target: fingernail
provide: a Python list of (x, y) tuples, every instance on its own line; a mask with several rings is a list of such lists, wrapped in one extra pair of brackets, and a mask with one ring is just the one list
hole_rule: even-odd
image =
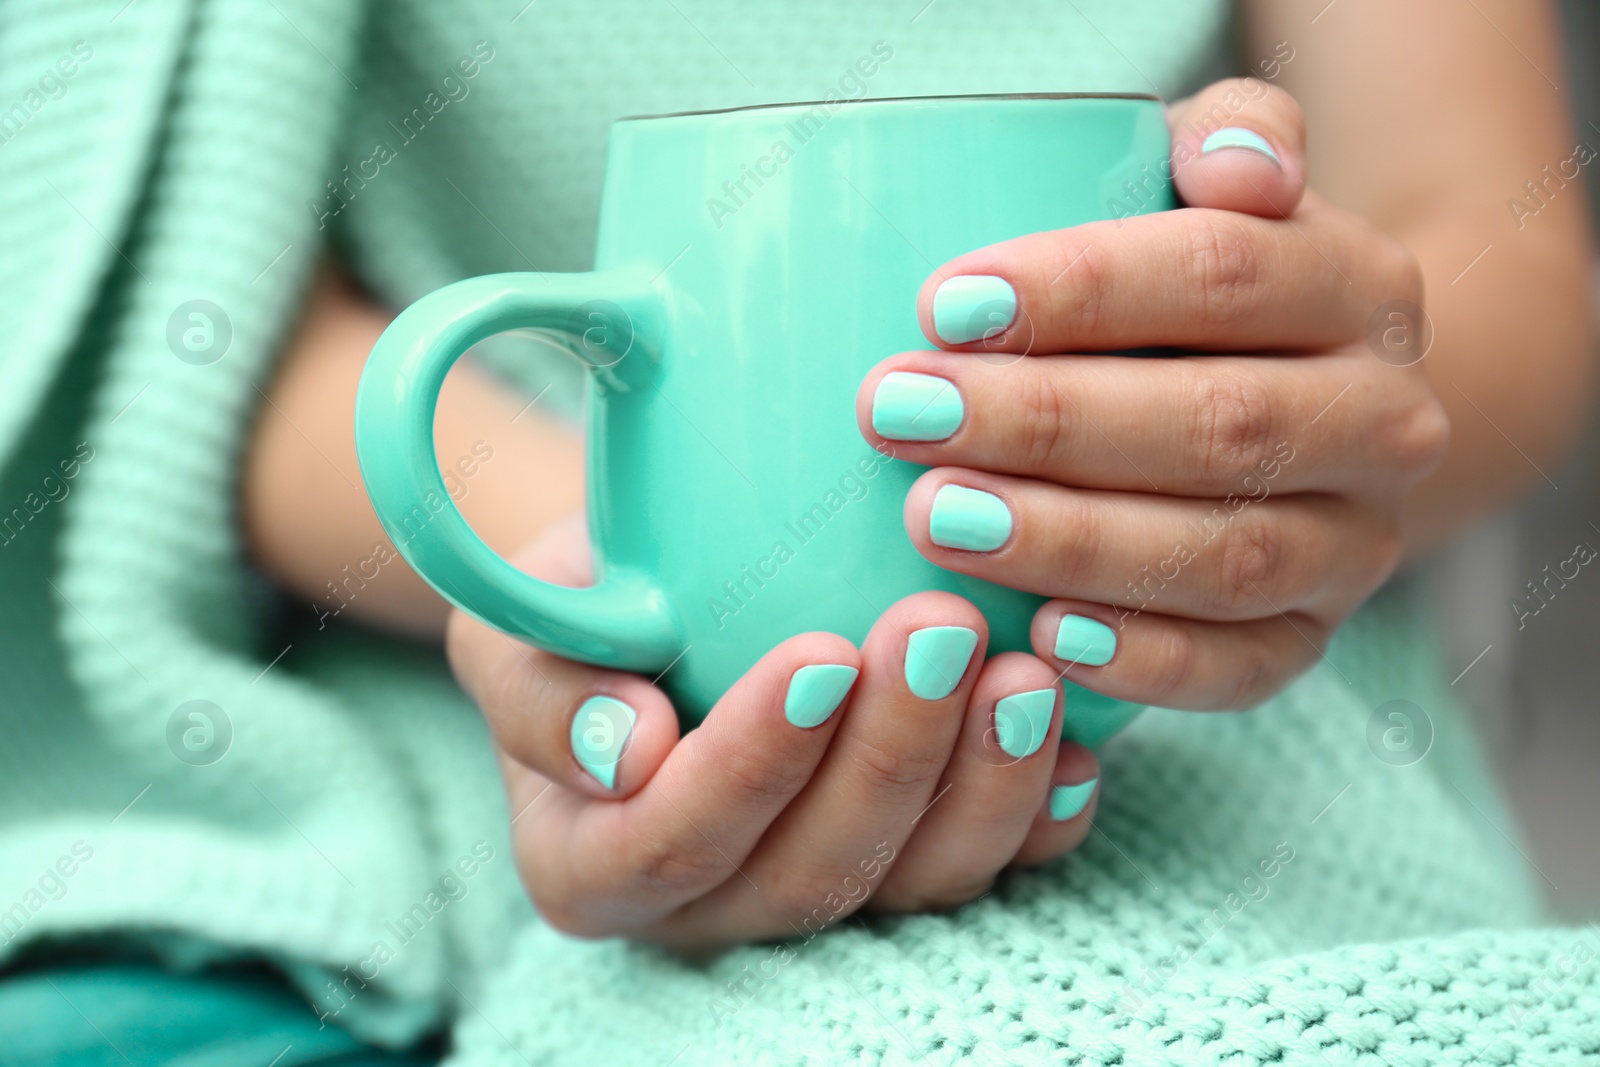
[(994, 712), (994, 719), (1000, 747), (1008, 754), (1019, 759), (1031, 755), (1041, 747), (1048, 732), (1055, 704), (1056, 690), (1054, 687), (1009, 696), (997, 702)]
[(1074, 817), (1083, 811), (1094, 792), (1099, 778), (1092, 778), (1085, 782), (1072, 785), (1056, 785), (1052, 787), (1049, 800), (1049, 807), (1051, 818), (1056, 821), (1064, 821)]
[(608, 790), (614, 786), (618, 762), (636, 720), (636, 713), (628, 704), (609, 696), (594, 696), (583, 702), (573, 720), (570, 736), (572, 750), (580, 765)]
[(909, 372), (891, 372), (881, 379), (873, 396), (872, 425), (875, 432), (887, 439), (905, 441), (938, 441), (949, 437), (959, 427), (964, 416), (964, 405), (959, 392), (949, 380), (935, 376)]
[(1215, 131), (1205, 139), (1201, 147), (1202, 154), (1207, 154), (1220, 149), (1233, 148), (1252, 150), (1267, 157), (1274, 163), (1281, 166), (1281, 161), (1269, 143), (1257, 133), (1248, 129), (1237, 127), (1225, 127)]
[(1011, 324), (1015, 316), (1017, 305), (1016, 292), (1004, 278), (987, 275), (968, 275), (949, 278), (936, 287), (933, 302), (934, 329), (937, 336), (946, 343), (957, 344), (982, 339), (1001, 332)]
[(991, 493), (948, 483), (936, 493), (929, 515), (929, 534), (932, 541), (942, 547), (981, 552), (993, 551), (1003, 545), (1011, 535), (1013, 524), (1011, 512), (1003, 500)]
[(813, 664), (798, 669), (791, 677), (785, 701), (785, 715), (792, 724), (802, 728), (814, 727), (826, 721), (842, 701), (860, 672), (851, 666), (828, 664)]
[(1060, 620), (1054, 651), (1056, 657), (1066, 662), (1091, 666), (1100, 666), (1108, 663), (1115, 653), (1117, 642), (1115, 631), (1103, 623), (1087, 617), (1068, 614)]
[(916, 630), (909, 636), (904, 666), (907, 685), (916, 696), (926, 700), (937, 700), (948, 696), (958, 685), (965, 672), (977, 642), (977, 634), (970, 628), (958, 626), (939, 626)]

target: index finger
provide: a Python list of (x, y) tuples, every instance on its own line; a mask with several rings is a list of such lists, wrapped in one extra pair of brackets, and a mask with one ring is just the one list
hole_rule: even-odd
[(1033, 354), (1093, 353), (1152, 346), (1176, 346), (1199, 351), (1317, 350), (1359, 340), (1375, 310), (1390, 300), (1421, 301), (1421, 272), (1407, 248), (1362, 220), (1309, 197), (1294, 219), (1274, 220), (1213, 209), (1189, 208), (1026, 235), (962, 255), (939, 268), (919, 293), (919, 317), (925, 334), (945, 349)]
[[(568, 789), (593, 797), (621, 797), (633, 793), (646, 781), (678, 740), (678, 722), (668, 699), (646, 679), (633, 674), (570, 661), (521, 642), (458, 610), (452, 612), (446, 633), (447, 657), (457, 680), (482, 711), (497, 746), (513, 761)], [(582, 585), (589, 579), (587, 531), (581, 517), (559, 523), (512, 561), (538, 577), (568, 585)]]

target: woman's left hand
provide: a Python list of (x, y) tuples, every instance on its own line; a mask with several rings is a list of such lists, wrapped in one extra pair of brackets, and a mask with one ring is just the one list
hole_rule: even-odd
[[(1115, 698), (1175, 708), (1234, 709), (1259, 703), (1316, 661), (1333, 630), (1391, 574), (1403, 554), (1398, 515), (1405, 496), (1444, 457), (1449, 424), (1419, 361), (1429, 340), (1417, 262), (1400, 243), (1305, 191), (1304, 123), (1293, 99), (1259, 81), (1229, 81), (1172, 106), (1174, 184), (1184, 208), (1021, 237), (963, 255), (937, 269), (921, 291), (918, 313), (926, 335), (943, 350), (900, 353), (873, 369), (857, 398), (858, 421), (869, 443), (892, 442), (897, 457), (932, 466), (913, 486), (905, 505), (906, 530), (921, 553), (942, 567), (1052, 598), (1032, 621), (1032, 648), (1073, 681)], [(1150, 346), (1186, 349), (1171, 359), (1087, 354)]]

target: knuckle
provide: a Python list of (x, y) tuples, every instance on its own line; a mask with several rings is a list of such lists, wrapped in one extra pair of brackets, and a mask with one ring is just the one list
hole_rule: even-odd
[(560, 933), (577, 938), (595, 938), (607, 936), (610, 932), (602, 927), (586, 912), (568, 903), (545, 900), (536, 896), (532, 898), (536, 910), (544, 922)]
[(1278, 86), (1268, 84), (1266, 98), (1271, 106), (1278, 110), (1282, 118), (1285, 128), (1295, 134), (1297, 140), (1304, 141), (1306, 125), (1303, 107), (1294, 95)]
[(736, 750), (723, 752), (719, 761), (719, 773), (727, 777), (731, 804), (767, 810), (797, 794), (810, 778), (812, 766), (804, 763), (747, 754)]
[(1414, 405), (1406, 415), (1386, 423), (1386, 453), (1398, 466), (1406, 483), (1418, 480), (1433, 470), (1444, 458), (1451, 440), (1450, 421), (1443, 405), (1429, 388), (1424, 399)]
[(591, 909), (584, 907), (585, 898), (572, 890), (570, 883), (555, 877), (551, 865), (519, 859), (519, 875), (530, 900), (543, 920), (560, 932), (576, 937), (605, 937), (610, 931), (604, 929)]
[(1057, 465), (1063, 448), (1067, 444), (1065, 409), (1066, 401), (1050, 378), (1048, 366), (1028, 364), (1028, 383), (1018, 427), (1021, 437), (1018, 453), (1023, 456), (1028, 470), (1050, 469)]
[(452, 608), (447, 618), (445, 638), (445, 648), (448, 660), (453, 664), (465, 661), (469, 631), (468, 625), (469, 617), (463, 612)]
[(1077, 494), (1068, 493), (1059, 503), (1056, 509), (1053, 535), (1047, 542), (1056, 546), (1053, 571), (1057, 588), (1062, 595), (1084, 587), (1099, 570), (1098, 562), (1102, 554), (1105, 535), (1103, 517), (1090, 502)]
[(974, 900), (990, 891), (996, 883), (995, 874), (986, 874), (952, 881), (944, 884), (922, 887), (889, 886), (873, 898), (873, 910), (888, 913), (934, 913), (950, 911)]
[(452, 611), (447, 621), (445, 640), (446, 658), (456, 682), (481, 711), (492, 736), (505, 748), (516, 751), (518, 759), (526, 760), (526, 747), (515, 742), (540, 737), (533, 727), (542, 711), (559, 698), (560, 690), (555, 688), (537, 664), (547, 654), (537, 648), (516, 646), (509, 637), (496, 633), (457, 609)]
[(1341, 547), (1341, 560), (1346, 561), (1340, 569), (1340, 580), (1330, 588), (1333, 606), (1348, 610), (1362, 602), (1384, 584), (1394, 573), (1403, 561), (1407, 545), (1401, 526), (1399, 512), (1392, 500), (1374, 508), (1364, 509), (1358, 520), (1360, 527)]
[(1276, 675), (1271, 681), (1271, 688), (1258, 699), (1264, 699), (1316, 665), (1323, 658), (1331, 637), (1330, 629), (1304, 613), (1291, 612), (1278, 621), (1281, 641), (1276, 644), (1275, 651), (1265, 653), (1277, 663)]
[(514, 666), (508, 660), (500, 659), (475, 679), (474, 688), (480, 707), (492, 727), (497, 732), (506, 725), (499, 711), (517, 705), (517, 696), (524, 683)]
[(1185, 706), (1184, 695), (1190, 690), (1198, 655), (1195, 636), (1188, 626), (1173, 622), (1154, 633), (1148, 647), (1147, 679), (1152, 689), (1153, 704), (1177, 707)]
[(1199, 290), (1195, 295), (1197, 313), (1203, 326), (1218, 327), (1235, 322), (1252, 308), (1258, 290), (1259, 260), (1249, 232), (1238, 218), (1222, 212), (1199, 212), (1189, 228), (1190, 277)]
[(1380, 231), (1376, 231), (1380, 250), (1378, 257), (1378, 274), (1381, 282), (1384, 286), (1386, 299), (1398, 299), (1420, 304), (1424, 290), (1424, 275), (1419, 259), (1406, 244)]
[[(781, 922), (790, 923), (816, 919), (824, 924), (834, 921), (843, 914), (843, 907), (830, 907), (849, 900), (840, 890), (840, 884), (837, 880), (829, 882), (823, 873), (814, 871), (801, 875), (787, 877), (764, 889), (763, 894), (770, 909)], [(859, 899), (849, 903), (860, 903)]]
[(1279, 677), (1283, 667), (1280, 656), (1262, 639), (1241, 640), (1238, 645), (1240, 659), (1228, 678), (1220, 707), (1226, 710), (1238, 710), (1251, 707), (1263, 701), (1279, 688), (1284, 680)]
[(481, 662), (467, 673), (472, 676), (459, 679), (463, 687), (471, 695), (484, 717), (491, 733), (505, 748), (517, 750), (520, 756), (523, 747), (514, 743), (519, 738), (533, 737), (529, 724), (534, 722), (542, 686), (532, 685), (525, 660), (515, 655), (495, 655), (486, 663)]
[(711, 842), (701, 836), (687, 844), (674, 835), (658, 833), (643, 833), (635, 836), (630, 843), (628, 868), (633, 874), (633, 879), (644, 893), (652, 895), (672, 896), (713, 884), (721, 878), (728, 863)]
[(1277, 430), (1277, 421), (1268, 390), (1258, 381), (1241, 372), (1199, 367), (1194, 370), (1191, 434), (1199, 461), (1201, 476), (1212, 486), (1238, 486), (1267, 457)]
[(1091, 337), (1096, 335), (1103, 320), (1109, 288), (1114, 284), (1112, 258), (1108, 250), (1096, 242), (1077, 236), (1064, 239), (1059, 252), (1060, 272), (1048, 287), (1053, 297), (1052, 316), (1057, 323), (1070, 325), (1063, 332), (1070, 335), (1064, 339), (1069, 345), (1072, 337)]
[(1403, 558), (1405, 549), (1405, 539), (1397, 523), (1393, 523), (1373, 539), (1372, 579), (1368, 587), (1374, 591), (1397, 570)]
[(458, 684), (481, 704), (482, 700), (480, 694), (483, 669), (480, 662), (482, 655), (480, 644), (483, 634), (481, 626), (474, 618), (457, 609), (452, 609), (448, 615), (445, 636), (445, 648), (447, 661)]
[(869, 793), (893, 801), (910, 792), (921, 789), (942, 773), (947, 762), (947, 753), (894, 751), (862, 738), (851, 746), (849, 758), (853, 770), (862, 778)]
[(1233, 516), (1222, 534), (1217, 587), (1214, 593), (1216, 607), (1226, 613), (1233, 614), (1272, 596), (1272, 591), (1282, 583), (1284, 572), (1284, 545), (1281, 527), (1269, 516), (1263, 516), (1246, 508)]

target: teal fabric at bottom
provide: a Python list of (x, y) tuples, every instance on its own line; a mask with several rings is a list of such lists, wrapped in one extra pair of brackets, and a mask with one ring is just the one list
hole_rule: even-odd
[(391, 1052), (366, 1046), (337, 1025), (324, 1025), (310, 1005), (271, 970), (258, 967), (177, 975), (150, 963), (118, 962), (54, 966), (0, 977), (0, 1067), (306, 1067), (337, 1064), (341, 1067), (424, 1067), (438, 1062), (437, 1050)]

